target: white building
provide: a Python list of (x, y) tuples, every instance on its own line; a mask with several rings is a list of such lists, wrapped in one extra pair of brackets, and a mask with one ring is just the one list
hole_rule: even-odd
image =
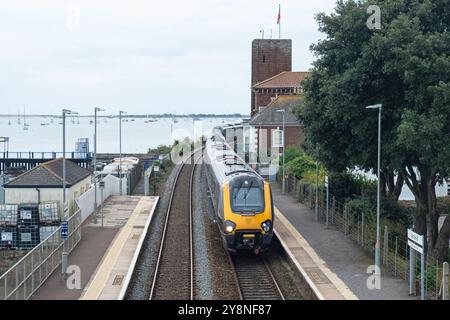
[[(26, 172), (5, 184), (5, 202), (9, 204), (34, 203), (38, 203), (50, 201), (59, 201), (62, 210), (63, 192), (63, 158), (59, 158), (40, 165)], [(83, 194), (90, 188), (91, 184), (92, 175), (90, 171), (79, 166), (70, 160), (66, 160), (66, 198), (69, 208), (69, 215), (75, 212), (77, 208), (75, 200)]]

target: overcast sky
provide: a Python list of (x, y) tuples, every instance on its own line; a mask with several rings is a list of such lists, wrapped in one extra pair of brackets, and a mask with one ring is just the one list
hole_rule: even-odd
[[(84, 114), (91, 113), (94, 106), (105, 106), (111, 114), (120, 109), (133, 113), (249, 113), (251, 40), (261, 36), (259, 30), (264, 29), (266, 38), (270, 36), (271, 28), (274, 38), (278, 37), (277, 17), (279, 0), (185, 0), (141, 1), (89, 0), (85, 1), (43, 0), (36, 1), (0, 0), (0, 113), (16, 113), (26, 107), (27, 113), (59, 113), (63, 106)], [(317, 30), (314, 14), (322, 11), (331, 12), (336, 0), (297, 1), (281, 1), (282, 37), (293, 39), (293, 71), (308, 70), (314, 58), (309, 49), (310, 44), (324, 37)]]

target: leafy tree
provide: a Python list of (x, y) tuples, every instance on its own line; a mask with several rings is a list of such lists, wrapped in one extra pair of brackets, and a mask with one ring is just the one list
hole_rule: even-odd
[(316, 162), (310, 157), (306, 155), (302, 155), (293, 159), (286, 164), (287, 170), (287, 172), (291, 173), (297, 177), (297, 178), (302, 179), (304, 176), (306, 172), (310, 171), (315, 170), (316, 166)]
[[(286, 165), (288, 163), (297, 157), (303, 156), (304, 154), (304, 153), (300, 148), (296, 147), (286, 147), (285, 153), (285, 157), (286, 157), (285, 161)], [(283, 163), (283, 158), (281, 155), (279, 162), (280, 160), (280, 163)]]
[[(312, 49), (317, 57), (311, 75), (305, 82), (305, 103), (296, 109), (296, 113), (305, 127), (306, 141), (305, 147), (331, 169), (342, 171), (348, 168), (375, 169), (377, 156), (377, 115), (374, 110), (366, 110), (365, 106), (382, 102), (382, 167), (380, 179), (387, 187), (384, 191), (393, 198), (398, 198), (404, 180), (415, 196), (417, 207), (415, 227), (420, 234), (428, 234), (428, 248), (438, 259), (443, 260), (447, 256), (450, 233), (450, 215), (446, 219), (439, 234), (435, 186), (450, 175), (450, 9), (450, 0), (379, 0), (375, 3), (362, 1), (337, 1), (334, 14), (328, 15), (321, 13), (316, 16), (320, 30), (325, 34), (326, 38), (313, 45)], [(371, 30), (365, 25), (368, 18), (367, 8), (371, 3), (381, 7), (382, 25), (381, 30)]]

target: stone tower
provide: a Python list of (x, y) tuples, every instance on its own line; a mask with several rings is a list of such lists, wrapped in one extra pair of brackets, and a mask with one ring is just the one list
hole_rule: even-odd
[[(252, 67), (251, 86), (276, 75), (284, 71), (292, 71), (292, 40), (288, 39), (255, 39), (252, 43)], [(251, 110), (251, 115), (257, 112), (257, 107), (254, 106), (254, 98), (252, 93)]]

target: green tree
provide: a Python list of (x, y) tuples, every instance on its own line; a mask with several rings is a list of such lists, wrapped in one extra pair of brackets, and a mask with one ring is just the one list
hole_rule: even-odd
[[(438, 213), (436, 203), (435, 186), (449, 176), (450, 170), (450, 10), (450, 0), (380, 0), (375, 3), (370, 1), (338, 1), (334, 12), (330, 16), (323, 13), (316, 15), (320, 30), (326, 35), (325, 39), (313, 45), (312, 49), (317, 57), (311, 75), (305, 82), (305, 103), (296, 109), (296, 113), (305, 127), (306, 141), (305, 148), (313, 151), (328, 168), (340, 171), (356, 167), (367, 170), (375, 170), (377, 155), (377, 114), (372, 110), (365, 110), (365, 106), (377, 103), (383, 103), (382, 126), (382, 169), (380, 180), (387, 186), (386, 195), (397, 199), (404, 180), (415, 196), (417, 207), (415, 226), (418, 232), (428, 235), (428, 249), (441, 261), (447, 256), (450, 231), (450, 215), (446, 219), (440, 233), (438, 231)], [(367, 7), (371, 4), (376, 4), (381, 8), (382, 26), (381, 30), (371, 30), (365, 25), (368, 18)]]
[(310, 157), (306, 155), (302, 155), (293, 159), (286, 164), (286, 168), (288, 173), (292, 173), (294, 175), (299, 179), (302, 179), (307, 172), (311, 171), (316, 169), (316, 162)]

